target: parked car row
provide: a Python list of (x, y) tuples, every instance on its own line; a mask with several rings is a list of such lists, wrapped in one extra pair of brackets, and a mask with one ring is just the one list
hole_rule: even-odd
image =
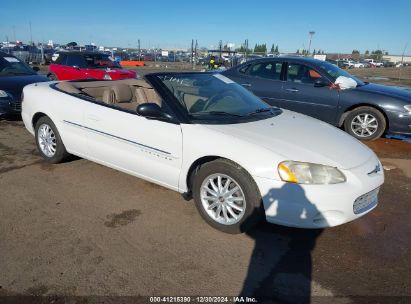
[[(359, 140), (372, 140), (378, 138), (386, 132), (411, 135), (411, 92), (407, 90), (364, 82), (345, 71), (330, 63), (305, 57), (278, 57), (274, 58), (267, 58), (251, 61), (223, 72), (224, 75), (237, 82), (271, 105), (287, 109), (311, 116), (341, 128)], [(351, 79), (355, 82), (355, 87), (342, 91), (332, 84), (341, 76)]]

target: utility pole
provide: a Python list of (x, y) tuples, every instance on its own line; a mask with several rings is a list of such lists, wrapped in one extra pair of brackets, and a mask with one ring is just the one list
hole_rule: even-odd
[(139, 61), (141, 61), (141, 50), (140, 43), (140, 39), (138, 39), (138, 47)]
[(220, 40), (219, 43), (219, 58), (221, 64), (222, 61), (222, 40)]
[(248, 39), (246, 39), (244, 44), (245, 48), (245, 59), (247, 62), (248, 52)]
[(194, 55), (194, 65), (193, 63), (194, 68), (192, 69), (195, 69), (197, 57), (197, 53), (198, 43), (197, 38), (195, 42)]
[(194, 50), (194, 39), (192, 39), (191, 46), (191, 58), (192, 68), (195, 69), (194, 56), (193, 54)]
[(32, 31), (31, 21), (29, 22), (30, 36), (31, 44), (33, 44)]
[(308, 55), (311, 54), (311, 47), (312, 39), (315, 33), (315, 31), (309, 31), (309, 44), (308, 51)]

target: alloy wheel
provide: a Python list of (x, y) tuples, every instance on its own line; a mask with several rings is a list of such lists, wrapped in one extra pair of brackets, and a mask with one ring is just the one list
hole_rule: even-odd
[(378, 122), (376, 118), (372, 114), (366, 113), (361, 113), (354, 117), (351, 122), (351, 128), (354, 134), (359, 137), (368, 137), (373, 135), (378, 129)]
[(52, 129), (49, 125), (45, 124), (43, 124), (39, 127), (38, 132), (38, 142), (40, 149), (44, 155), (50, 158), (54, 156), (55, 155), (57, 146), (56, 137)]
[(246, 202), (244, 193), (240, 185), (232, 178), (224, 174), (216, 173), (205, 178), (201, 186), (200, 195), (202, 205), (208, 216), (219, 224), (230, 225), (237, 223), (243, 218), (246, 208)]

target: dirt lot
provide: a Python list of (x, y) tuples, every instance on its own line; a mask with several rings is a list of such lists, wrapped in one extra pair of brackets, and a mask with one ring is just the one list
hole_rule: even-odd
[(411, 67), (402, 67), (400, 68), (362, 68), (352, 69), (348, 70), (348, 72), (361, 78), (366, 81), (371, 82), (404, 87), (411, 89)]
[[(24, 128), (21, 121), (0, 121), (0, 295), (39, 295), (72, 296), (103, 295), (120, 296), (153, 295), (175, 296), (179, 295), (234, 296), (241, 294), (272, 297), (293, 302), (297, 294), (304, 303), (309, 300), (342, 303), (369, 303), (378, 298), (381, 302), (410, 300), (400, 296), (411, 296), (411, 217), (411, 143), (395, 140), (383, 139), (367, 144), (380, 156), (385, 167), (386, 181), (381, 190), (379, 207), (360, 220), (330, 229), (309, 231), (263, 224), (250, 233), (241, 235), (227, 235), (212, 229), (201, 220), (192, 202), (187, 202), (174, 192), (83, 159), (76, 159), (60, 165), (50, 165), (43, 162), (37, 153), (33, 138)], [(10, 298), (0, 297), (0, 302)]]

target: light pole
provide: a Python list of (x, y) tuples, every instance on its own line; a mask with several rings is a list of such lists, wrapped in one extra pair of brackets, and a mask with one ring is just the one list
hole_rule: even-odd
[(315, 31), (309, 31), (309, 41), (308, 56), (310, 53), (311, 46), (312, 40), (312, 38), (315, 33)]

